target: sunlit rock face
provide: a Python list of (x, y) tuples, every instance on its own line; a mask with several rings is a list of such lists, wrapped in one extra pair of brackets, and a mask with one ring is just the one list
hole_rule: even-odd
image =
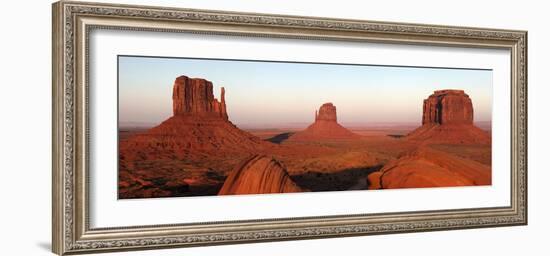
[(181, 76), (175, 79), (173, 90), (173, 114), (178, 115), (214, 116), (219, 116), (225, 119), (228, 119), (225, 101), (225, 91), (223, 87), (221, 89), (220, 101), (213, 96), (213, 85), (210, 81), (200, 78), (190, 78), (186, 76)]
[(461, 90), (440, 90), (435, 92), (426, 99), (424, 99), (422, 124), (473, 124), (473, 109), (472, 102), (468, 95)]
[(227, 178), (218, 195), (254, 194), (277, 193), (302, 192), (303, 190), (294, 183), (289, 176), (285, 167), (279, 162), (273, 158), (261, 155), (256, 155), (242, 162), (234, 168)]

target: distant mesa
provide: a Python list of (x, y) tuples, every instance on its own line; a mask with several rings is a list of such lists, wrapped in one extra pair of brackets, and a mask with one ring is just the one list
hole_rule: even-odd
[(473, 125), (473, 109), (472, 102), (468, 95), (462, 90), (438, 90), (424, 100), (423, 109), (423, 117), (422, 124), (464, 124)]
[(415, 141), (422, 141), (428, 143), (470, 144), (489, 144), (491, 140), (489, 133), (473, 125), (473, 118), (474, 112), (472, 102), (468, 95), (462, 90), (438, 90), (424, 100), (423, 109), (422, 126), (413, 131), (406, 136), (407, 139)]
[(360, 136), (352, 132), (340, 125), (337, 121), (336, 107), (331, 103), (324, 103), (315, 114), (315, 122), (309, 126), (303, 131), (298, 132), (293, 135), (289, 138), (289, 141), (304, 141), (327, 140), (339, 140), (352, 139), (360, 137)]
[(369, 174), (368, 179), (369, 189), (413, 188), (432, 187), (467, 186), (476, 185), (491, 185), (491, 167), (472, 160), (459, 157), (438, 150), (432, 149), (426, 146), (422, 146), (411, 152), (405, 154), (399, 158), (388, 163), (379, 171)]
[(218, 194), (223, 195), (250, 194), (283, 193), (296, 192), (300, 192), (304, 191), (292, 181), (285, 168), (282, 164), (273, 158), (262, 155), (255, 155), (236, 165), (227, 178)]

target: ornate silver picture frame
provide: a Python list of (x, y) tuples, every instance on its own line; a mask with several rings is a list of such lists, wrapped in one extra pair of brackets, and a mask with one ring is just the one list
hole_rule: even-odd
[[(414, 24), (246, 13), (140, 6), (118, 5), (63, 1), (53, 4), (53, 58), (52, 63), (53, 125), (53, 184), (53, 228), (52, 243), (53, 251), (60, 255), (81, 253), (241, 243), (397, 233), (522, 225), (527, 225), (527, 32), (523, 31)], [(90, 47), (90, 33), (100, 30), (156, 32), (159, 38), (165, 33), (187, 33), (199, 35), (238, 36), (242, 38), (260, 38), (297, 39), (306, 42), (313, 41), (369, 43), (423, 46), (506, 50), (510, 52), (509, 80), (510, 106), (510, 154), (509, 170), (492, 170), (506, 172), (510, 176), (509, 198), (510, 204), (471, 208), (369, 213), (340, 215), (323, 215), (243, 220), (214, 221), (97, 228), (90, 226), (93, 210), (90, 188), (95, 181), (90, 178), (90, 139), (90, 97), (102, 97), (90, 92)]]

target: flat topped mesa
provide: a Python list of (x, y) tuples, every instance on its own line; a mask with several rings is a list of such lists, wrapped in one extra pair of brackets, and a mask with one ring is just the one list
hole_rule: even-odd
[(212, 82), (201, 78), (190, 78), (186, 76), (180, 76), (175, 79), (173, 89), (173, 93), (172, 97), (173, 101), (173, 112), (174, 116), (179, 115), (204, 116), (218, 116), (224, 119), (228, 119), (225, 101), (225, 91), (223, 87), (221, 89), (221, 102), (214, 98)]
[(320, 108), (318, 112), (316, 111), (315, 121), (323, 120), (337, 122), (336, 107), (331, 103), (324, 103)]
[(468, 95), (462, 90), (437, 90), (425, 100), (424, 99), (422, 124), (473, 124), (473, 111), (472, 102)]
[(473, 108), (472, 101), (468, 95), (462, 90), (437, 90), (423, 101), (423, 107), (422, 126), (409, 133), (406, 138), (410, 140), (421, 141), (425, 143), (465, 144), (486, 144), (491, 143), (490, 134), (473, 125)]

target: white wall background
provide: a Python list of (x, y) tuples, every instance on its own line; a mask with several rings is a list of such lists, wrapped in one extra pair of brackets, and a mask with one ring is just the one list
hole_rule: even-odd
[[(192, 1), (170, 1), (120, 0), (116, 2), (210, 9), (363, 19), (403, 22), (426, 23), (529, 30), (529, 68), (529, 226), (360, 237), (205, 247), (110, 254), (115, 255), (340, 255), (349, 254), (426, 255), (548, 255), (548, 230), (550, 226), (550, 185), (550, 171), (546, 163), (550, 133), (550, 123), (547, 119), (550, 102), (547, 98), (550, 93), (550, 79), (548, 75), (550, 52), (550, 35), (546, 26), (550, 21), (544, 1), (485, 1), (463, 0), (459, 1), (415, 0), (356, 1), (346, 0), (331, 1), (279, 0), (247, 1), (216, 1), (212, 0)], [(4, 3), (1, 18), (0, 64), (0, 188), (1, 202), (0, 219), (1, 255), (50, 255), (51, 182), (51, 107), (51, 26), (50, 1), (12, 1)]]

